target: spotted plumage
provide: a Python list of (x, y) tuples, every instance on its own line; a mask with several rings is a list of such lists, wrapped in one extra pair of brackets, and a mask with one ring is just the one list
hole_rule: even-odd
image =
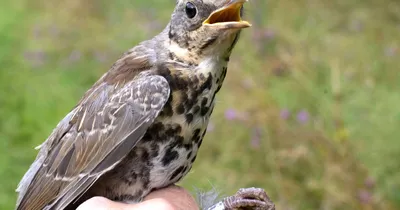
[(17, 210), (62, 209), (74, 209), (81, 203), (94, 196), (103, 196), (113, 200), (125, 202), (139, 202), (152, 190), (162, 188), (177, 182), (189, 172), (196, 157), (206, 131), (209, 119), (214, 107), (216, 94), (220, 89), (227, 72), (229, 57), (238, 39), (240, 30), (251, 25), (240, 19), (243, 0), (178, 0), (170, 22), (162, 33), (151, 39), (141, 43), (127, 52), (85, 93), (83, 97), (73, 109), (57, 126), (49, 137), (41, 146), (37, 158), (21, 181), (17, 189), (18, 193)]

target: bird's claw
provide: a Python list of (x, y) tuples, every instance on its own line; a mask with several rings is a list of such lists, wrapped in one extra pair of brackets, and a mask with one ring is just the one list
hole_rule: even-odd
[(263, 189), (259, 188), (242, 188), (240, 189), (239, 189), (235, 195), (235, 196), (243, 198), (259, 200), (259, 201), (268, 202), (272, 203), (272, 202), (267, 194)]
[(275, 210), (275, 206), (266, 193), (263, 189), (259, 188), (243, 188), (238, 190), (238, 192), (234, 195), (226, 198), (222, 201), (215, 205), (208, 210), (215, 210), (219, 209), (224, 210), (243, 210), (247, 209), (247, 210), (251, 209), (256, 210)]

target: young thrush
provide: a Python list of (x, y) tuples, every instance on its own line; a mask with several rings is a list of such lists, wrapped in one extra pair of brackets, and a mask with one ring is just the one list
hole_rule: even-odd
[[(75, 107), (61, 121), (42, 145), (36, 159), (22, 179), (17, 190), (19, 194), (16, 210), (60, 209), (74, 209), (82, 202), (94, 196), (103, 196), (113, 200), (124, 202), (138, 202), (152, 190), (162, 188), (177, 182), (190, 170), (203, 139), (209, 119), (214, 107), (216, 93), (220, 90), (227, 72), (227, 66), (231, 52), (238, 40), (241, 29), (249, 27), (249, 23), (241, 19), (243, 5), (246, 0), (178, 0), (169, 24), (159, 35), (134, 47), (124, 54), (84, 95)], [(261, 190), (252, 188), (243, 190), (213, 206), (212, 209), (227, 209), (243, 207), (254, 207), (254, 209), (266, 209), (271, 207), (267, 195)]]

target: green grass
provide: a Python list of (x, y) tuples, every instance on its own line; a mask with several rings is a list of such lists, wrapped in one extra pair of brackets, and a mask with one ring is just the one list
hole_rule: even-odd
[[(217, 98), (218, 102), (212, 120), (214, 127), (207, 135), (194, 167), (181, 183), (191, 191), (194, 187), (209, 189), (214, 186), (226, 194), (233, 194), (238, 188), (254, 186), (265, 188), (279, 209), (400, 209), (400, 163), (397, 159), (400, 155), (400, 112), (399, 105), (400, 75), (400, 3), (394, 0), (375, 1), (369, 0), (323, 0), (273, 1), (251, 0), (246, 9), (246, 15), (255, 26), (245, 31), (233, 55), (225, 85)], [(14, 189), (36, 154), (33, 148), (45, 140), (60, 119), (72, 108), (82, 95), (122, 53), (142, 40), (148, 39), (159, 32), (167, 22), (174, 5), (170, 0), (133, 1), (129, 0), (102, 1), (37, 1), (18, 0), (4, 2), (0, 8), (0, 181), (0, 209), (13, 209), (16, 196)], [(225, 117), (226, 110), (233, 110), (240, 119), (229, 120)], [(299, 112), (308, 113), (308, 119), (298, 123), (297, 116)], [(286, 109), (290, 114), (289, 118), (283, 118), (280, 113)]]

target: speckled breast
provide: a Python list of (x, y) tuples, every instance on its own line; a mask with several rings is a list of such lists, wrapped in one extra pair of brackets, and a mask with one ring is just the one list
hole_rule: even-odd
[(154, 188), (162, 187), (178, 181), (187, 174), (196, 158), (197, 152), (201, 144), (207, 128), (208, 122), (214, 106), (214, 100), (218, 87), (216, 83), (213, 84), (213, 78), (211, 74), (206, 76), (203, 74), (194, 74), (190, 76), (177, 73), (169, 73), (166, 77), (170, 84), (171, 94), (169, 99), (164, 109), (146, 134), (141, 142), (147, 142), (153, 145), (151, 150), (157, 154), (151, 161), (153, 166), (150, 171), (150, 185)]

